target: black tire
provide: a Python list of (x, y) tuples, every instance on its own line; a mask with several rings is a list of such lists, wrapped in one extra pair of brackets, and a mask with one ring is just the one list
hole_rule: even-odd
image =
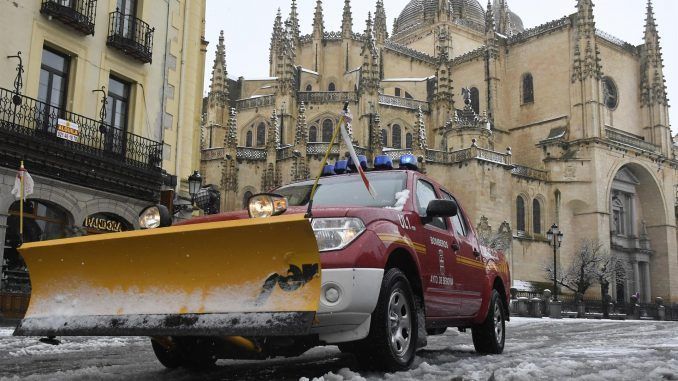
[(157, 358), (162, 365), (170, 369), (174, 369), (178, 367), (182, 367), (193, 370), (202, 370), (209, 369), (215, 366), (217, 359), (209, 349), (213, 342), (208, 338), (174, 337), (172, 341), (173, 346), (167, 347), (152, 339), (152, 347)]
[(499, 293), (495, 290), (492, 290), (492, 295), (489, 305), (487, 317), (483, 323), (472, 328), (472, 336), (475, 349), (478, 353), (485, 354), (499, 354), (503, 352), (505, 341), (505, 329), (506, 313), (501, 302)]
[(161, 364), (167, 368), (172, 369), (179, 368), (182, 364), (182, 357), (178, 347), (174, 346), (167, 348), (154, 339), (151, 339), (152, 347), (157, 359)]
[(409, 369), (414, 359), (417, 339), (417, 313), (413, 293), (407, 278), (399, 269), (394, 268), (387, 270), (382, 281), (379, 297), (376, 308), (372, 314), (369, 335), (358, 344), (341, 346), (355, 353), (358, 361), (362, 367), (391, 372)]

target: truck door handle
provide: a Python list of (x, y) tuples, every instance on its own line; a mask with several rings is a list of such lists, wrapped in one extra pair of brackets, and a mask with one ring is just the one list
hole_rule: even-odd
[(474, 248), (473, 250), (473, 254), (477, 257), (481, 256), (480, 255), (480, 251), (479, 253), (478, 249)]
[(460, 250), (460, 246), (457, 242), (453, 242), (451, 246), (454, 252), (456, 252)]

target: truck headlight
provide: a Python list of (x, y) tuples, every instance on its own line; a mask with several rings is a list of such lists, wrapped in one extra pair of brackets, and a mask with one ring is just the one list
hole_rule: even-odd
[(319, 251), (325, 251), (336, 250), (344, 248), (360, 235), (365, 229), (364, 223), (359, 218), (314, 218), (312, 221), (312, 228), (315, 234), (316, 239)]
[(153, 228), (170, 226), (172, 223), (172, 219), (168, 210), (165, 206), (161, 205), (155, 205), (146, 208), (140, 213), (139, 220), (139, 224), (142, 229), (151, 229)]
[(249, 198), (248, 207), (249, 216), (253, 218), (263, 218), (283, 214), (287, 209), (287, 199), (282, 196), (271, 194), (257, 194)]

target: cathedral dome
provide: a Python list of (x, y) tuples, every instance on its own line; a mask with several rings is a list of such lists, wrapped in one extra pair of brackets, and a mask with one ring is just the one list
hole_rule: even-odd
[[(441, 0), (411, 0), (405, 7), (396, 21), (394, 27), (393, 33), (395, 34), (417, 26), (429, 25), (433, 23)], [(470, 21), (475, 24), (482, 26), (485, 24), (484, 10), (478, 0), (450, 0), (451, 10), (452, 15), (456, 18)]]

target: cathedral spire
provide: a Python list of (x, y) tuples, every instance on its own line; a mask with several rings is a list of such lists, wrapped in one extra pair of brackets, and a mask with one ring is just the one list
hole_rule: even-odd
[(300, 35), (300, 26), (297, 8), (296, 0), (292, 0), (289, 18), (291, 28), (291, 32), (292, 36), (296, 39), (298, 39)]
[(368, 12), (368, 18), (366, 21), (366, 26), (361, 54), (363, 58), (363, 64), (361, 69), (360, 88), (361, 92), (372, 92), (378, 90), (380, 81), (380, 70), (378, 62), (378, 54), (375, 43), (372, 26), (372, 19), (371, 12)]
[(658, 32), (653, 9), (652, 1), (648, 0), (644, 36), (644, 44), (641, 49), (641, 104), (645, 106), (651, 103), (662, 105), (668, 105), (665, 81), (663, 70), (663, 59)]
[(450, 0), (438, 0), (437, 13), (436, 17), (437, 21), (441, 22), (442, 21), (449, 21), (451, 17), (451, 9), (452, 11)]
[(314, 15), (313, 28), (313, 37), (317, 39), (322, 39), (324, 35), (324, 24), (323, 15), (322, 0), (316, 0), (316, 6)]
[(574, 47), (574, 60), (572, 81), (581, 80), (591, 77), (599, 80), (603, 76), (599, 49), (598, 48), (595, 37), (595, 22), (593, 12), (593, 5), (592, 0), (577, 0), (576, 29), (576, 39)]
[(487, 8), (485, 16), (485, 30), (486, 34), (490, 34), (494, 35), (496, 28), (494, 13), (492, 6), (492, 1), (488, 0)]
[(271, 65), (278, 49), (278, 45), (283, 32), (282, 25), (282, 17), (280, 8), (278, 8), (277, 14), (274, 22), (271, 40), (270, 47), (270, 52), (269, 61)]
[(386, 22), (386, 17), (384, 5), (383, 0), (377, 0), (374, 22), (374, 29), (375, 37), (377, 44), (383, 44), (388, 37), (388, 32)]
[(343, 38), (351, 38), (352, 34), (352, 28), (353, 24), (350, 0), (345, 0), (344, 3), (343, 13), (342, 20), (342, 30), (341, 28)]
[(307, 121), (305, 112), (306, 110), (305, 105), (302, 100), (299, 105), (298, 114), (295, 133), (295, 145), (301, 145), (299, 144), (305, 145), (308, 141), (308, 134)]
[(210, 90), (208, 96), (209, 101), (224, 104), (227, 102), (229, 94), (227, 79), (227, 75), (225, 53), (224, 35), (222, 30), (220, 33), (219, 41), (217, 47), (216, 56), (214, 61), (210, 86)]
[(496, 24), (496, 28), (497, 32), (503, 35), (510, 37), (513, 33), (513, 28), (511, 22), (510, 14), (510, 10), (508, 4), (508, 0), (495, 0), (494, 6), (496, 12), (494, 16)]

